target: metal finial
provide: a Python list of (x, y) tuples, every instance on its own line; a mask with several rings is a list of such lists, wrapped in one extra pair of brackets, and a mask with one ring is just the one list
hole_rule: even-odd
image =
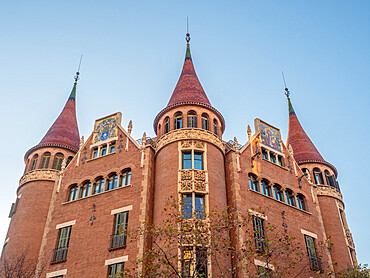
[(286, 92), (284, 92), (287, 97), (288, 99), (290, 95), (290, 93), (287, 87), (284, 74), (282, 70), (282, 75), (284, 83), (285, 91)]
[(190, 41), (189, 25), (188, 16), (187, 18), (187, 29), (186, 40), (188, 44)]
[(80, 71), (80, 69), (83, 55), (81, 54), (80, 60), (78, 68), (78, 72), (77, 70), (75, 77), (74, 76), (75, 80), (76, 84), (79, 79)]

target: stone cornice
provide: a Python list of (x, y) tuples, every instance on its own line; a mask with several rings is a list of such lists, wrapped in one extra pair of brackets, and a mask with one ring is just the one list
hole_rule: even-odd
[(59, 171), (58, 170), (48, 169), (38, 169), (26, 173), (23, 175), (19, 182), (19, 186), (18, 189), (24, 185), (25, 184), (32, 181), (39, 180), (45, 180), (54, 181), (57, 179)]
[(322, 185), (317, 185), (317, 195), (320, 196), (327, 196), (335, 198), (343, 202), (342, 194), (335, 188), (330, 186)]
[(177, 129), (179, 130), (174, 130), (162, 136), (157, 142), (156, 152), (157, 152), (166, 145), (170, 144), (170, 143), (182, 140), (187, 140), (192, 139), (204, 141), (212, 144), (218, 148), (223, 152), (224, 154), (225, 150), (222, 140), (211, 132), (205, 130), (199, 129)]

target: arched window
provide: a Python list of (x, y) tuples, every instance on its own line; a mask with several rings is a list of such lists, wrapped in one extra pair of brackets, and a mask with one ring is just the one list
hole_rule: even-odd
[(218, 135), (217, 128), (218, 130), (218, 127), (216, 119), (214, 119), (213, 124), (214, 134), (217, 135)]
[(80, 194), (79, 198), (84, 198), (90, 196), (91, 192), (91, 183), (90, 181), (86, 181), (86, 183), (85, 181), (80, 189)]
[(124, 187), (128, 185), (130, 185), (131, 179), (131, 169), (128, 169), (124, 170), (120, 176), (119, 188), (120, 187)]
[(94, 187), (93, 194), (95, 194), (102, 193), (104, 190), (104, 179), (101, 177), (99, 177), (99, 179), (98, 177), (94, 183)]
[(284, 202), (284, 194), (280, 185), (276, 184), (275, 183), (273, 187), (275, 198), (275, 199), (279, 201)]
[(296, 207), (296, 204), (293, 191), (289, 189), (286, 189), (285, 192), (287, 205), (288, 204), (292, 206)]
[(117, 188), (117, 185), (118, 177), (116, 173), (112, 173), (114, 174), (111, 174), (107, 180), (106, 190), (111, 190)]
[(179, 112), (175, 114), (174, 121), (174, 129), (179, 129), (183, 128), (183, 117), (181, 112)]
[(261, 182), (261, 186), (262, 192), (264, 195), (272, 197), (272, 192), (270, 184), (269, 186), (269, 181), (265, 179), (262, 179)]
[(187, 127), (190, 128), (197, 128), (197, 115), (195, 111), (189, 111), (187, 117)]
[(51, 155), (51, 153), (49, 152), (45, 152), (42, 157), (40, 168), (40, 169), (44, 169), (48, 168)]
[(78, 190), (78, 186), (76, 185), (74, 185), (70, 187), (68, 197), (68, 201), (72, 201), (76, 200), (78, 195), (77, 196)]
[(166, 117), (164, 123), (164, 134), (168, 133), (170, 128), (170, 121), (169, 117)]
[(73, 156), (69, 156), (66, 162), (66, 165), (67, 167), (73, 158)]
[(209, 130), (209, 120), (207, 114), (204, 113), (201, 115), (202, 129), (207, 130)]
[(31, 171), (36, 169), (36, 165), (38, 160), (38, 154), (35, 154), (33, 157), (30, 170)]
[(317, 184), (319, 184), (323, 185), (324, 183), (323, 176), (321, 170), (318, 168), (314, 168), (313, 171), (315, 182)]
[(256, 191), (260, 192), (259, 185), (257, 179), (257, 177), (255, 175), (251, 174), (248, 175), (249, 181), (250, 189)]
[(306, 209), (304, 197), (302, 194), (297, 194), (297, 205), (299, 209), (306, 211)]
[(52, 165), (52, 169), (61, 170), (61, 166), (64, 158), (64, 155), (62, 153), (58, 153), (54, 156), (54, 160)]
[(328, 185), (334, 187), (335, 187), (334, 177), (330, 175), (329, 171), (327, 170), (324, 171), (327, 184)]

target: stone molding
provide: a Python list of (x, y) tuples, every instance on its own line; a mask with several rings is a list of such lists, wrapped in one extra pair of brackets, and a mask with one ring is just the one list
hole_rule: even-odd
[(58, 170), (48, 169), (36, 169), (38, 170), (30, 171), (23, 175), (19, 182), (19, 187), (20, 187), (26, 183), (36, 180), (45, 180), (56, 181), (59, 172)]
[(335, 198), (341, 201), (343, 201), (342, 196), (342, 194), (336, 189), (330, 186), (327, 186), (317, 185), (317, 195), (320, 196), (327, 196)]
[(352, 235), (350, 231), (347, 227), (343, 228), (345, 229), (345, 233), (347, 240), (349, 246), (353, 249), (355, 249), (355, 247)]
[(223, 143), (222, 142), (217, 136), (210, 132), (205, 130), (199, 129), (190, 129), (182, 128), (184, 129), (180, 129), (172, 131), (162, 136), (157, 143), (157, 145), (156, 152), (157, 152), (162, 148), (170, 143), (182, 140), (188, 140), (192, 139), (204, 141), (208, 142), (214, 145), (219, 148), (222, 152), (223, 153), (225, 152)]

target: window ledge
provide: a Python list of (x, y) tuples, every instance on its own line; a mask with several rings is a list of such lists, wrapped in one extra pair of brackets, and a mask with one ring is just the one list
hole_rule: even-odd
[(88, 162), (96, 160), (100, 158), (106, 157), (117, 153), (115, 152), (111, 153), (109, 153), (105, 155), (96, 157), (96, 158), (87, 159), (86, 162)]
[(271, 161), (266, 159), (262, 157), (262, 160), (268, 162), (273, 165), (277, 166), (287, 171), (289, 171), (289, 169), (283, 166), (280, 166), (279, 164), (271, 162)]
[(101, 192), (101, 193), (94, 194), (86, 197), (75, 199), (77, 200), (69, 201), (62, 203), (62, 205), (66, 205), (72, 203), (74, 203), (78, 201), (84, 200), (97, 196), (107, 193), (111, 192), (125, 188), (130, 187), (132, 187), (131, 183), (130, 185), (128, 185), (124, 186), (109, 190)]
[(266, 197), (279, 203), (299, 211), (307, 214), (311, 215), (313, 214), (307, 211), (303, 210), (302, 210), (296, 207), (290, 205), (284, 202), (278, 200), (272, 197), (266, 195), (260, 192), (253, 190), (252, 190), (249, 188), (248, 190), (251, 192), (255, 193), (262, 196)]

